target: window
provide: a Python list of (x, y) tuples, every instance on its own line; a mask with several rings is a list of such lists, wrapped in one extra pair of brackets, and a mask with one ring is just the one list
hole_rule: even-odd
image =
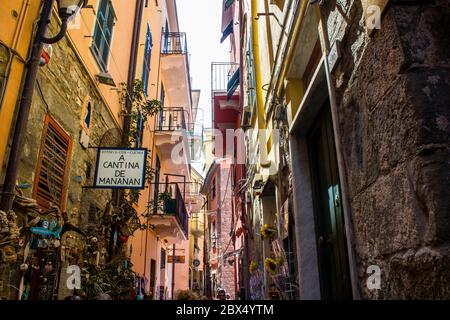
[(166, 250), (162, 249), (161, 250), (161, 254), (160, 269), (165, 269), (166, 267)]
[(169, 49), (169, 27), (168, 22), (166, 19), (165, 26), (163, 32), (164, 36), (162, 37), (164, 38), (162, 46), (163, 46), (163, 53), (168, 53)]
[(216, 179), (214, 178), (212, 182), (211, 197), (211, 199), (214, 199), (216, 196)]
[(139, 112), (139, 114), (136, 120), (136, 124), (135, 141), (135, 148), (142, 148), (144, 129), (144, 119), (143, 115)]
[(149, 25), (147, 23), (147, 29), (145, 46), (144, 57), (143, 67), (142, 78), (144, 88), (144, 92), (147, 97), (148, 95), (148, 90), (150, 73), (151, 59), (152, 45), (153, 47), (152, 39), (152, 35), (151, 30)]
[(67, 192), (67, 188), (69, 169), (69, 162), (72, 145), (72, 141), (69, 136), (51, 117), (47, 116), (45, 120), (36, 172), (36, 177), (34, 182), (33, 197), (43, 209), (48, 209), (51, 203), (56, 205), (62, 210), (64, 210), (65, 204), (65, 197)]
[(156, 280), (156, 260), (152, 259), (151, 258), (150, 269), (150, 296), (153, 300), (154, 295)]
[(106, 71), (108, 62), (110, 48), (112, 37), (112, 31), (116, 17), (112, 5), (111, 0), (100, 0), (96, 22), (94, 31), (93, 44), (91, 48), (94, 55), (102, 71)]
[(87, 133), (89, 133), (92, 123), (93, 107), (93, 103), (91, 97), (87, 97), (83, 105), (82, 115), (82, 119), (81, 124), (84, 129), (86, 129)]

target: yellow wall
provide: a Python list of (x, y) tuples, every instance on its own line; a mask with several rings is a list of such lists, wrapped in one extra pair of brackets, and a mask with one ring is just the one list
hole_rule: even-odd
[[(140, 33), (139, 48), (137, 61), (136, 78), (141, 80), (144, 63), (144, 59), (147, 25), (149, 25), (152, 35), (152, 51), (150, 65), (150, 71), (148, 91), (148, 99), (153, 99), (160, 100), (161, 89), (163, 85), (163, 79), (160, 68), (161, 56), (160, 57), (161, 47), (162, 31), (165, 26), (166, 19), (168, 20), (170, 29), (174, 32), (178, 31), (178, 24), (173, 5), (173, 0), (158, 1), (158, 7), (154, 1), (148, 1), (148, 6), (144, 8), (143, 16)], [(166, 249), (166, 257), (172, 254), (172, 243), (167, 243), (159, 236), (157, 232), (151, 230), (145, 231), (137, 230), (131, 240), (134, 249), (132, 258), (133, 268), (139, 275), (149, 278), (150, 270), (150, 259), (154, 259), (157, 265), (156, 282), (156, 287), (163, 285), (166, 287), (166, 291), (170, 296), (172, 277), (172, 268), (171, 264), (167, 263), (164, 275), (160, 273), (161, 248)], [(152, 167), (155, 168), (157, 154), (161, 161), (160, 182), (165, 179), (164, 173), (180, 173), (171, 171), (164, 163), (171, 154), (162, 154), (158, 148), (154, 145), (154, 126), (155, 122), (154, 117), (147, 122), (144, 134), (143, 147), (148, 149), (151, 155), (152, 161)], [(189, 271), (189, 241), (183, 241), (176, 244), (177, 251), (176, 255), (186, 255), (186, 264), (176, 264), (175, 269), (175, 290), (184, 289), (188, 289)], [(150, 185), (148, 189), (143, 190), (137, 210), (140, 214), (146, 211), (148, 202), (153, 198), (154, 185)], [(165, 107), (170, 106), (171, 97), (168, 93), (169, 89), (167, 83), (164, 87), (166, 92), (165, 101)], [(147, 242), (147, 255), (145, 255), (145, 245)], [(147, 223), (152, 224), (151, 219)], [(146, 220), (142, 218), (142, 223)]]
[(2, 173), (2, 167), (5, 160), (5, 154), (10, 133), (15, 110), (21, 90), (21, 85), (25, 69), (25, 62), (28, 58), (32, 39), (33, 25), (34, 21), (38, 18), (40, 9), (40, 1), (24, 0), (2, 0), (0, 3), (0, 43), (9, 49), (9, 58), (7, 71), (5, 75), (5, 82), (4, 93), (0, 92), (0, 176)]
[[(128, 75), (130, 55), (136, 3), (136, 1), (132, 1), (112, 0), (113, 9), (116, 15), (116, 21), (112, 33), (110, 53), (108, 62), (107, 71), (113, 78), (117, 87), (121, 83), (126, 83)], [(80, 15), (69, 28), (68, 35), (73, 42), (80, 58), (83, 62), (91, 76), (94, 77), (101, 71), (96, 59), (90, 49), (93, 42), (93, 36), (95, 28), (96, 15), (100, 1), (98, 0), (90, 0), (89, 3), (94, 9), (85, 8), (80, 11)], [(98, 83), (99, 90), (112, 112), (118, 123), (122, 124), (123, 119), (118, 116), (122, 109), (117, 89), (110, 86)]]

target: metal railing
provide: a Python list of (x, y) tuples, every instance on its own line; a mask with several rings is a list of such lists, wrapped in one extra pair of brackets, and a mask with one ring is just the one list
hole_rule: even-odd
[(158, 183), (151, 183), (154, 187), (153, 195), (148, 204), (150, 214), (154, 215), (175, 216), (184, 234), (188, 237), (189, 225), (189, 216), (187, 212), (184, 199), (178, 183), (176, 182), (162, 182)]
[(191, 79), (190, 72), (190, 64), (187, 43), (187, 37), (185, 32), (162, 32), (161, 53), (163, 55), (175, 55), (173, 54), (185, 55), (187, 70), (187, 76), (189, 84), (189, 97), (191, 105), (192, 105)]
[(236, 76), (239, 71), (239, 64), (235, 63), (231, 63), (229, 62), (225, 63), (213, 62), (211, 65), (211, 89), (213, 93), (220, 92), (227, 92), (229, 88), (230, 82), (233, 78), (233, 76)]
[(188, 52), (187, 49), (187, 44), (186, 33), (184, 32), (165, 32), (162, 34), (162, 38), (161, 53), (164, 54), (185, 54)]
[(185, 120), (188, 116), (187, 111), (181, 108), (168, 108), (170, 109), (165, 109), (159, 112), (157, 116), (157, 120), (156, 131), (170, 131), (191, 130), (192, 125)]

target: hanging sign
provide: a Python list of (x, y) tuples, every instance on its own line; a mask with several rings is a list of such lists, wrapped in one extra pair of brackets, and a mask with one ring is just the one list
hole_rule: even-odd
[(171, 263), (185, 263), (185, 256), (183, 256), (175, 255), (175, 260), (174, 262), (174, 257), (173, 255), (169, 255), (168, 257), (168, 261), (166, 262)]
[(94, 188), (141, 189), (145, 189), (145, 177), (146, 167), (147, 149), (130, 149), (108, 148), (98, 148), (97, 159), (94, 183)]

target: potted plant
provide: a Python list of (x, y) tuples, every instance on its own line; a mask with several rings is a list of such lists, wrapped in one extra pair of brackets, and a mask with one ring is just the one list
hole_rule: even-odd
[(175, 214), (176, 212), (176, 200), (174, 199), (172, 199), (172, 197), (170, 193), (166, 191), (167, 192), (160, 193), (158, 197), (158, 201), (163, 210), (164, 214)]

